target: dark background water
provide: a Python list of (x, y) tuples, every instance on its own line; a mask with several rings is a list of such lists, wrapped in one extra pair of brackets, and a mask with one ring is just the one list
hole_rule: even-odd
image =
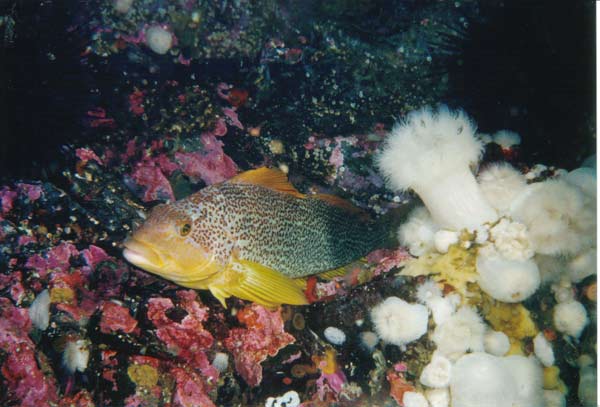
[[(519, 132), (523, 138), (524, 159), (530, 163), (539, 162), (573, 169), (589, 153), (595, 152), (595, 19), (593, 1), (510, 1), (500, 4), (489, 1), (481, 4), (484, 21), (469, 27), (466, 45), (462, 50), (462, 63), (450, 69), (450, 91), (446, 100), (465, 108), (477, 121), (482, 131), (494, 131), (505, 127)], [(102, 69), (91, 70), (81, 63), (81, 54), (91, 34), (86, 32), (80, 7), (95, 7), (93, 2), (60, 1), (0, 1), (0, 14), (16, 16), (15, 36), (0, 49), (0, 171), (6, 177), (38, 177), (59, 167), (61, 146), (68, 143), (85, 143), (84, 119), (86, 110), (94, 106), (98, 96), (97, 89), (107, 91), (118, 79), (118, 59)], [(178, 73), (164, 68), (161, 74), (174, 76)]]

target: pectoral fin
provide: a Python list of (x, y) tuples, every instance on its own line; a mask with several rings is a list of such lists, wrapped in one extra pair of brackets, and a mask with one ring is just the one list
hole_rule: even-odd
[(255, 302), (264, 306), (275, 307), (281, 304), (301, 305), (309, 304), (303, 292), (305, 283), (304, 279), (292, 279), (274, 270), (254, 262), (240, 259), (232, 259), (231, 263), (220, 278), (210, 283), (209, 288), (215, 297), (225, 306), (225, 298), (232, 296)]

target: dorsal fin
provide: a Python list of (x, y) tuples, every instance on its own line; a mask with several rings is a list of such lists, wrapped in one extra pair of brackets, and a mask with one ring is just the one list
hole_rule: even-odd
[(275, 190), (280, 192), (287, 193), (299, 198), (303, 198), (306, 196), (299, 192), (288, 180), (286, 175), (282, 172), (276, 169), (271, 169), (264, 167), (246, 171), (228, 180), (228, 182), (235, 183), (244, 183), (258, 185)]

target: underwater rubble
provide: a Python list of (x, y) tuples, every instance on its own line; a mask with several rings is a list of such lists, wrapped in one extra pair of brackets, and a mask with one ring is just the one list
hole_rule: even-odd
[[(85, 27), (89, 35), (81, 53), (81, 63), (94, 73), (119, 71), (120, 82), (108, 85), (81, 117), (86, 135), (62, 147), (59, 169), (45, 179), (4, 179), (0, 191), (0, 405), (65, 407), (220, 406), (312, 407), (331, 406), (475, 407), (482, 397), (499, 406), (590, 406), (596, 404), (596, 162), (580, 162), (569, 171), (529, 160), (520, 150), (517, 133), (475, 134), (480, 143), (475, 175), (466, 163), (465, 171), (492, 209), (478, 207), (486, 227), (459, 224), (457, 211), (439, 215), (428, 197), (441, 201), (463, 187), (433, 192), (421, 185), (393, 186), (379, 156), (391, 145), (390, 140), (422, 107), (442, 101), (448, 87), (446, 69), (464, 39), (469, 24), (482, 18), (478, 1), (435, 2), (393, 1), (382, 14), (369, 2), (334, 1), (292, 12), (290, 2), (118, 0), (90, 2)], [(404, 220), (388, 247), (375, 250), (339, 277), (310, 276), (304, 292), (310, 305), (270, 308), (231, 297), (226, 308), (207, 291), (186, 289), (125, 262), (122, 243), (156, 204), (171, 202), (248, 170), (264, 166), (280, 169), (303, 193), (336, 193), (372, 215)], [(497, 281), (514, 270), (498, 261), (498, 253), (531, 266), (508, 283)], [(529, 207), (558, 216), (556, 229), (548, 231), (536, 223)], [(522, 211), (509, 211), (520, 189), (535, 191), (519, 199)], [(565, 196), (577, 196), (566, 210), (555, 202)], [(501, 399), (511, 385), (519, 396), (512, 400)], [(484, 369), (490, 376), (476, 377), (477, 369)]]

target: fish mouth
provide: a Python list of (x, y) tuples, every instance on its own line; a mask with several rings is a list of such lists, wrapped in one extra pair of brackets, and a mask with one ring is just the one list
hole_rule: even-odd
[(123, 255), (127, 261), (141, 268), (155, 268), (160, 267), (165, 264), (162, 256), (148, 245), (134, 238), (129, 238), (123, 243), (125, 247), (123, 251)]

